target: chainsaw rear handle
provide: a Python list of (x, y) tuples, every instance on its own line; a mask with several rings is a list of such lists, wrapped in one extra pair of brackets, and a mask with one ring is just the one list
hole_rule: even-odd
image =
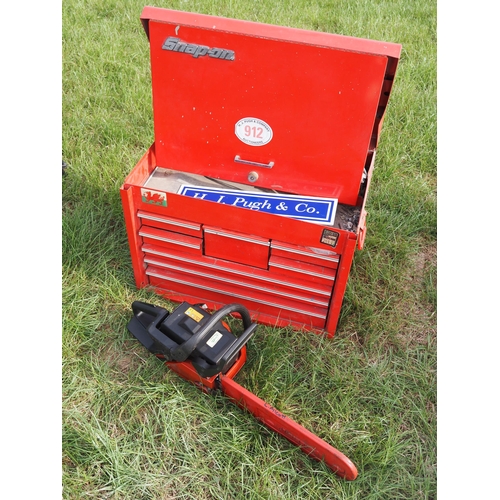
[(171, 351), (172, 359), (179, 362), (186, 361), (190, 355), (202, 342), (216, 324), (226, 316), (235, 312), (239, 313), (243, 321), (244, 331), (238, 338), (236, 343), (225, 353), (225, 357), (229, 358), (229, 352), (230, 350), (233, 355), (235, 351), (232, 347), (236, 344), (241, 345), (238, 350), (246, 343), (254, 332), (257, 325), (252, 323), (250, 315), (247, 309), (239, 303), (233, 303), (223, 307), (213, 314), (207, 323), (195, 334), (182, 344), (180, 344)]
[(158, 345), (163, 345), (168, 342), (168, 348), (173, 348), (176, 344), (159, 330), (158, 326), (171, 314), (164, 308), (140, 301), (135, 301), (131, 304), (134, 315), (128, 326), (129, 330), (137, 340), (141, 342), (144, 347), (154, 354), (162, 352), (158, 349)]
[(235, 340), (225, 352), (224, 352), (220, 362), (220, 366), (222, 366), (221, 373), (226, 373), (228, 369), (232, 366), (239, 355), (241, 351), (253, 334), (258, 326), (256, 323), (251, 323), (251, 325), (238, 337)]
[[(168, 311), (163, 308), (155, 306), (151, 304), (139, 301), (134, 301), (132, 304), (132, 309), (135, 316), (138, 316), (141, 312), (149, 315), (154, 317), (156, 321), (158, 315), (163, 312), (165, 317), (168, 315)], [(163, 320), (165, 318), (162, 318), (162, 322)]]

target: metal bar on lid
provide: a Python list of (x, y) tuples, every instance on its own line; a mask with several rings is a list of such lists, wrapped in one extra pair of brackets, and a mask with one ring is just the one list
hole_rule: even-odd
[(248, 165), (261, 167), (266, 168), (272, 168), (274, 165), (274, 161), (271, 161), (267, 164), (243, 159), (238, 155), (236, 155), (234, 159), (235, 162)]

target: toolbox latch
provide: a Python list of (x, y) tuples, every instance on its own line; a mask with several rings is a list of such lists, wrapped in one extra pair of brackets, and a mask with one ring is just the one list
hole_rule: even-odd
[(362, 250), (363, 248), (366, 235), (366, 218), (368, 214), (364, 208), (361, 212), (360, 218), (358, 226), (358, 233), (357, 246), (359, 250)]

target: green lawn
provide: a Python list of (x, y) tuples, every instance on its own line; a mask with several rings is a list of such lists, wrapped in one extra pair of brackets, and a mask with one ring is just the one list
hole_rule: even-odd
[(364, 250), (356, 253), (336, 336), (332, 339), (304, 332), (260, 326), (248, 346), (249, 358), (237, 381), (345, 453), (358, 466), (359, 476), (353, 483), (340, 480), (324, 464), (314, 461), (223, 398), (205, 395), (167, 370), (131, 337), (126, 327), (134, 300), (165, 304), (157, 295), (135, 288), (119, 192), (123, 180), (154, 140), (148, 41), (139, 19), (144, 4), (134, 0), (64, 0), (62, 7), (62, 110), (63, 158), (69, 166), (62, 182), (62, 322), (62, 469), (63, 499), (182, 499), (435, 499), (437, 495), (437, 311), (436, 269), (437, 203), (436, 3), (424, 0), (226, 1), (219, 0), (158, 2), (157, 6), (400, 43), (403, 51), (380, 142), (368, 205), (368, 229)]

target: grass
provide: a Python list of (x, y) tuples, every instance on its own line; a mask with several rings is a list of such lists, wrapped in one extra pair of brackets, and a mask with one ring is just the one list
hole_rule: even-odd
[(368, 232), (364, 250), (356, 254), (335, 339), (261, 326), (249, 345), (249, 359), (237, 381), (344, 452), (358, 465), (359, 478), (351, 483), (340, 480), (324, 465), (313, 460), (221, 397), (205, 395), (168, 371), (132, 339), (126, 328), (133, 299), (162, 303), (157, 295), (135, 289), (119, 193), (120, 184), (153, 140), (148, 42), (138, 18), (144, 4), (137, 1), (67, 0), (62, 4), (63, 58), (63, 159), (69, 164), (62, 186), (63, 335), (62, 474), (63, 498), (164, 499), (435, 499), (437, 494), (436, 437), (436, 249), (437, 227), (436, 202), (436, 3), (421, 0), (319, 1), (158, 1), (157, 6), (403, 43), (403, 53), (382, 133), (368, 205)]

